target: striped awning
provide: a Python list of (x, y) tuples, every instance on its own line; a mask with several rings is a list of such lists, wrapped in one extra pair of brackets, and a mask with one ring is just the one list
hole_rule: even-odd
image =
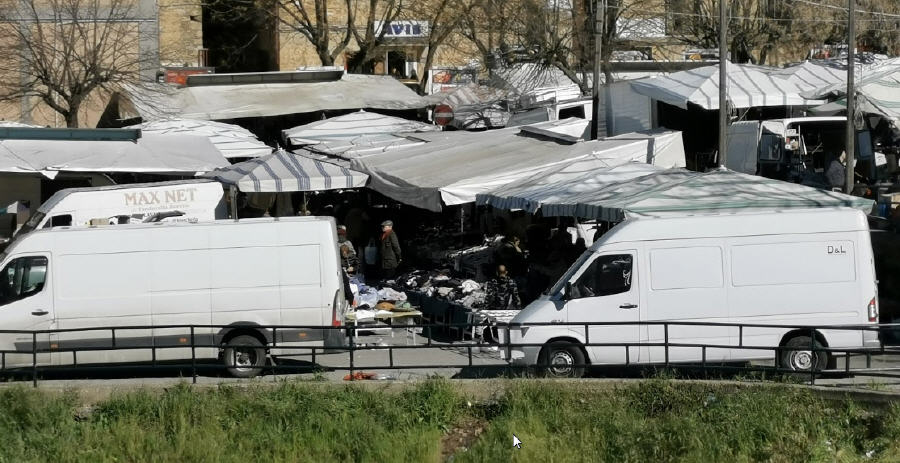
[(275, 153), (263, 156), (206, 173), (206, 177), (215, 179), (225, 184), (236, 186), (241, 192), (279, 192), (316, 191), (363, 187), (368, 179), (368, 175), (351, 169), (300, 154), (290, 153), (280, 150)]

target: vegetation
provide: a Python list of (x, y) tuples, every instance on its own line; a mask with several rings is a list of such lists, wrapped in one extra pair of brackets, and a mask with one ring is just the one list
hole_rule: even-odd
[[(83, 407), (76, 393), (57, 394), (20, 388), (0, 390), (0, 432), (5, 437), (0, 449), (0, 462), (66, 461), (439, 461), (453, 457), (454, 461), (870, 461), (894, 461), (900, 454), (900, 406), (871, 411), (851, 401), (829, 402), (804, 389), (784, 386), (740, 388), (713, 384), (652, 380), (623, 385), (556, 383), (520, 381), (504, 382), (505, 390), (497, 399), (474, 403), (447, 381), (427, 381), (394, 392), (372, 388), (289, 382), (275, 387), (193, 389), (185, 384), (160, 393), (145, 391), (119, 394), (90, 407)], [(512, 448), (512, 433), (522, 440), (522, 449)]]

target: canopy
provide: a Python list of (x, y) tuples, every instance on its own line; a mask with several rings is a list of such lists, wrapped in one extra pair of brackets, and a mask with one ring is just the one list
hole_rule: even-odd
[(768, 72), (771, 76), (785, 79), (795, 84), (799, 87), (806, 90), (820, 88), (824, 86), (846, 82), (846, 70), (841, 68), (839, 64), (828, 62), (823, 62), (819, 64), (808, 61), (805, 61), (800, 64)]
[[(863, 111), (878, 114), (893, 120), (900, 120), (900, 58), (885, 62), (869, 71), (856, 82), (857, 101)], [(841, 96), (846, 97), (846, 82), (825, 86), (814, 91), (808, 92), (808, 96), (818, 98)], [(846, 99), (842, 100), (846, 112)]]
[(272, 153), (273, 149), (258, 139), (252, 132), (237, 125), (211, 121), (186, 119), (167, 119), (131, 126), (127, 128), (140, 128), (143, 134), (176, 134), (199, 135), (207, 137), (225, 158), (254, 157)]
[(401, 132), (418, 132), (439, 131), (439, 127), (433, 125), (401, 118), (363, 111), (334, 117), (299, 126), (283, 131), (283, 137), (294, 145), (311, 145), (321, 143), (325, 141), (350, 141), (374, 135), (388, 135)]
[(372, 181), (370, 187), (383, 194), (406, 204), (439, 212), (443, 204), (450, 205), (474, 202), (478, 193), (484, 193), (554, 166), (593, 154), (605, 159), (616, 159), (619, 163), (634, 160), (645, 161), (649, 156), (650, 140), (593, 140), (571, 143), (566, 135), (556, 138), (551, 136), (528, 134), (518, 127), (482, 132), (438, 132), (415, 135), (428, 142), (421, 145), (399, 148), (381, 153), (353, 158), (350, 166), (370, 175)]
[(222, 120), (251, 117), (263, 117), (331, 110), (370, 108), (405, 110), (423, 108), (427, 103), (423, 98), (391, 76), (345, 74), (339, 79), (333, 81), (192, 86), (163, 91), (132, 87), (129, 91), (139, 93), (130, 96), (130, 104), (146, 120), (175, 117), (191, 119)]
[(596, 155), (591, 155), (540, 172), (536, 174), (508, 184), (490, 192), (477, 195), (476, 202), (480, 205), (490, 205), (498, 208), (512, 210), (523, 210), (530, 213), (536, 213), (544, 203), (564, 203), (567, 199), (588, 192), (594, 191), (610, 183), (639, 177), (664, 169), (653, 165), (637, 162), (618, 163), (618, 160), (605, 159)]
[(870, 212), (874, 201), (844, 194), (727, 170), (718, 170), (705, 173), (692, 172), (681, 169), (670, 169), (623, 181), (615, 182), (597, 190), (572, 198), (567, 201), (544, 205), (542, 209), (545, 216), (572, 216), (609, 221), (620, 221), (628, 217), (647, 216), (661, 216), (790, 209), (790, 208), (851, 207)]
[[(824, 103), (820, 100), (808, 100), (800, 94), (811, 87), (798, 85), (799, 80), (772, 74), (774, 69), (751, 65), (727, 63), (728, 95), (735, 108), (775, 106), (814, 105)], [(719, 109), (718, 93), (719, 65), (713, 65), (630, 82), (633, 90), (653, 99), (686, 109), (689, 102), (709, 110)]]
[(236, 186), (241, 192), (279, 192), (312, 191), (363, 187), (366, 183), (368, 176), (359, 172), (340, 166), (302, 155), (279, 150), (273, 154), (262, 156), (207, 173), (203, 176), (215, 179), (225, 184)]
[(194, 173), (209, 171), (229, 164), (206, 137), (186, 135), (161, 135), (147, 134), (134, 141), (31, 140), (0, 140), (0, 172), (39, 172), (52, 179), (60, 171), (156, 173)]

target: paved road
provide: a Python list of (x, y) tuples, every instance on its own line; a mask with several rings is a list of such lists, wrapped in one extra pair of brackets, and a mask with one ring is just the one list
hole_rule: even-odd
[[(414, 343), (419, 346), (425, 345), (428, 340), (418, 335), (413, 338), (398, 332), (394, 338), (387, 332), (364, 334), (358, 338), (359, 348), (353, 354), (353, 364), (356, 371), (375, 373), (389, 379), (413, 380), (436, 376), (471, 379), (504, 377), (509, 374), (523, 374), (507, 367), (496, 346), (472, 347), (470, 363), (469, 348), (454, 343), (433, 341), (431, 348), (405, 348)], [(192, 369), (171, 367), (152, 369), (146, 366), (132, 366), (88, 372), (80, 371), (42, 372), (39, 384), (43, 387), (55, 388), (132, 387), (152, 387), (173, 385), (185, 380), (192, 381)], [(309, 354), (281, 358), (277, 359), (278, 370), (250, 380), (230, 378), (219, 368), (200, 367), (197, 384), (272, 382), (285, 379), (342, 381), (350, 364), (350, 352), (328, 354), (316, 354), (315, 363)], [(891, 378), (856, 375), (843, 375), (816, 379), (816, 384), (823, 385), (869, 387), (881, 390), (900, 390), (900, 371), (896, 371), (897, 378)], [(605, 368), (592, 370), (588, 377), (601, 378), (639, 378), (654, 375), (653, 368)], [(884, 355), (871, 357), (871, 368), (900, 368), (900, 355)], [(30, 384), (31, 378), (26, 373), (7, 379), (9, 384)], [(865, 368), (867, 360), (863, 357), (851, 358), (851, 369)], [(746, 372), (722, 373), (726, 378), (741, 379), (751, 376)], [(371, 367), (390, 365), (392, 354), (394, 366), (417, 366), (411, 369), (391, 368), (376, 369)], [(703, 374), (695, 371), (681, 371), (680, 376), (703, 378)], [(391, 353), (386, 349), (378, 349), (387, 346), (401, 346)], [(844, 369), (844, 359), (840, 358), (837, 367)], [(772, 362), (757, 362), (753, 365), (771, 365)]]

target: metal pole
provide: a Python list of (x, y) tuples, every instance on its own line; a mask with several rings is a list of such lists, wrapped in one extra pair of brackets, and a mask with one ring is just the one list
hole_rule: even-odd
[(603, 31), (601, 15), (605, 15), (604, 0), (596, 0), (594, 7), (594, 48), (593, 73), (592, 98), (593, 111), (591, 125), (591, 138), (597, 140), (600, 135), (600, 116), (601, 112), (600, 103), (600, 81), (602, 58), (602, 37)]
[(854, 169), (855, 133), (854, 121), (855, 109), (855, 89), (854, 85), (855, 75), (855, 12), (856, 0), (848, 0), (848, 43), (847, 76), (847, 90), (846, 94), (847, 106), (846, 136), (845, 147), (846, 156), (845, 177), (845, 190), (848, 195), (852, 192), (854, 185)]
[(719, 24), (720, 28), (719, 33), (719, 134), (718, 159), (718, 166), (723, 168), (726, 164), (727, 152), (727, 118), (729, 117), (727, 103), (727, 64), (728, 60), (727, 47), (727, 0), (719, 0)]

